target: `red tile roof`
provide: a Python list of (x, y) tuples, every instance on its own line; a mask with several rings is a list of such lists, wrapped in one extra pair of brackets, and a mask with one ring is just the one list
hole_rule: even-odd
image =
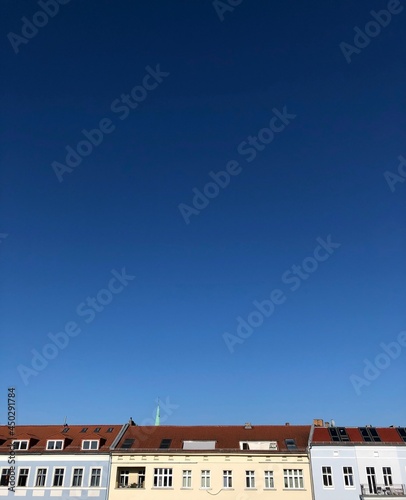
[[(247, 429), (243, 426), (139, 426), (133, 425), (128, 427), (115, 449), (121, 453), (126, 451), (131, 452), (142, 450), (158, 450), (164, 453), (183, 450), (183, 441), (216, 441), (216, 450), (240, 451), (240, 441), (277, 441), (279, 452), (287, 453), (296, 452), (306, 452), (311, 426), (286, 425), (278, 426), (253, 425), (251, 429)], [(294, 439), (298, 449), (290, 452), (286, 446), (285, 439)], [(170, 439), (171, 441), (169, 449), (159, 449), (162, 439)], [(123, 449), (122, 445), (126, 439), (135, 439), (129, 449)], [(187, 454), (195, 452), (201, 453), (203, 450), (187, 450)], [(266, 454), (276, 452), (272, 450), (266, 450)]]
[(312, 444), (326, 444), (343, 445), (356, 444), (379, 445), (391, 443), (396, 444), (406, 445), (406, 444), (401, 437), (396, 427), (386, 428), (377, 427), (376, 430), (382, 442), (365, 442), (358, 427), (345, 427), (348, 436), (351, 441), (333, 441), (330, 435), (328, 427), (315, 427), (312, 440)]
[[(30, 440), (29, 446), (29, 450), (16, 450), (16, 453), (76, 453), (80, 452), (87, 453), (104, 453), (109, 452), (109, 448), (123, 426), (122, 424), (102, 425), (95, 425), (73, 425), (64, 427), (63, 425), (45, 425), (23, 426), (15, 426), (14, 436), (10, 436), (9, 428), (6, 426), (0, 426), (0, 452), (5, 453), (9, 452), (12, 441), (17, 440)], [(46, 450), (47, 440), (61, 440), (65, 440), (64, 450)], [(82, 450), (82, 440), (96, 440), (100, 440), (99, 450)], [(85, 432), (80, 432), (85, 427), (89, 429)], [(100, 432), (95, 432), (96, 427), (100, 427)], [(113, 428), (113, 432), (107, 432), (108, 428)]]

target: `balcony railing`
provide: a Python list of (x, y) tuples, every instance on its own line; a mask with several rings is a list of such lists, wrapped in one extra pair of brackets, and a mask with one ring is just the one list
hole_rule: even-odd
[(385, 496), (406, 497), (406, 489), (405, 485), (401, 484), (395, 484), (386, 486), (386, 485), (377, 484), (374, 488), (364, 484), (365, 485), (361, 485), (361, 489), (362, 495), (368, 497)]

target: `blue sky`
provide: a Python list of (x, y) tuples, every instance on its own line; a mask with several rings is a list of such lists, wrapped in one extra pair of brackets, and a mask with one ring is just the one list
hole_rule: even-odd
[[(311, 423), (313, 418), (333, 419), (342, 425), (405, 425), (405, 346), (400, 345), (399, 333), (405, 330), (405, 178), (399, 157), (405, 157), (405, 10), (401, 2), (299, 2), (244, 1), (227, 10), (209, 0), (194, 2), (69, 1), (48, 19), (38, 1), (3, 1), (1, 21), (3, 140), (1, 159), (1, 296), (0, 313), (3, 344), (0, 368), (3, 406), (0, 421), (5, 421), (7, 386), (17, 387), (17, 423), (55, 423), (124, 422), (131, 416), (139, 424), (149, 422), (159, 396), (163, 402), (162, 419), (167, 424)], [(272, 293), (280, 298), (271, 315), (260, 320), (254, 302), (268, 300)], [(224, 187), (206, 186), (231, 163), (235, 167)], [(87, 153), (75, 168), (66, 164), (67, 146)], [(255, 316), (260, 323), (243, 338), (236, 329), (239, 323)], [(380, 33), (354, 46), (355, 27)], [(58, 336), (63, 347), (46, 347), (52, 336), (67, 329), (74, 334)], [(83, 132), (98, 129), (102, 120), (104, 132), (93, 132), (94, 145), (78, 144), (86, 139)], [(372, 13), (390, 8), (393, 13), (374, 26)], [(215, 194), (196, 208), (192, 198), (205, 190)], [(256, 136), (261, 137), (254, 154), (243, 153)], [(45, 348), (50, 358), (33, 364), (33, 350), (42, 356)], [(337, 245), (328, 252), (316, 248), (328, 239)], [(30, 32), (22, 18), (45, 25)], [(357, 50), (345, 58), (342, 43), (351, 44)], [(351, 378), (355, 374), (366, 382), (356, 390)], [(226, 332), (234, 339), (231, 350), (223, 338)], [(121, 102), (137, 86), (129, 105)], [(186, 220), (178, 206), (191, 208)], [(392, 359), (381, 345), (392, 345)], [(391, 171), (392, 189), (384, 175)], [(296, 287), (288, 281), (296, 271)], [(365, 379), (367, 362), (374, 366)], [(312, 268), (307, 274), (293, 266)]]

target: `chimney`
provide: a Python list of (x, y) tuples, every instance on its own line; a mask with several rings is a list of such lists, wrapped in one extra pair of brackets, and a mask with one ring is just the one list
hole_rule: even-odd
[(246, 422), (244, 428), (247, 429), (252, 429), (252, 426), (250, 422)]
[(286, 421), (285, 426), (290, 426), (290, 424), (291, 423), (287, 422)]
[(314, 427), (323, 427), (324, 425), (323, 419), (314, 419), (313, 422)]

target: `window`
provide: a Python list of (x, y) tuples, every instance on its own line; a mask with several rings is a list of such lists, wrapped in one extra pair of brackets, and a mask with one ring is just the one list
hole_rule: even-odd
[(3, 468), (1, 471), (0, 482), (0, 486), (8, 486), (9, 482), (10, 474), (10, 469), (8, 468)]
[(275, 488), (274, 487), (274, 478), (273, 471), (265, 471), (264, 473), (265, 485), (265, 489)]
[(329, 431), (332, 441), (350, 441), (350, 440), (345, 427), (331, 427), (330, 426)]
[(13, 446), (13, 449), (16, 450), (27, 450), (28, 448), (28, 440), (16, 440), (12, 442)]
[(374, 467), (367, 467), (366, 469), (367, 477), (369, 492), (370, 493), (376, 494), (377, 492), (376, 482), (375, 469)]
[(91, 469), (90, 482), (90, 487), (98, 487), (100, 486), (101, 474), (101, 469), (99, 468), (93, 468)]
[(333, 485), (332, 471), (331, 467), (327, 466), (323, 466), (322, 468), (323, 486), (326, 487), (332, 487)]
[(45, 468), (41, 468), (37, 469), (37, 474), (35, 486), (37, 487), (41, 487), (45, 486), (46, 482), (47, 469)]
[(406, 442), (406, 427), (399, 427), (398, 430), (398, 432), (403, 441)]
[(129, 486), (129, 470), (121, 470), (119, 474), (119, 487), (123, 488)]
[(278, 446), (276, 441), (240, 441), (240, 449), (243, 450), (278, 450)]
[(299, 469), (284, 469), (284, 487), (287, 489), (302, 489), (304, 488), (303, 479), (303, 470)]
[(72, 483), (72, 487), (80, 487), (82, 486), (83, 472), (83, 468), (74, 468), (73, 471)]
[(232, 471), (230, 470), (224, 470), (223, 473), (223, 488), (232, 488)]
[(114, 428), (113, 427), (109, 427), (107, 430), (108, 433), (114, 432), (113, 431)]
[(27, 468), (20, 468), (18, 477), (17, 486), (26, 487), (28, 479), (29, 471), (29, 469)]
[(359, 430), (365, 442), (380, 442), (381, 440), (376, 429), (372, 427), (362, 427), (364, 428), (359, 428)]
[(353, 471), (352, 467), (346, 466), (348, 467), (343, 467), (343, 471), (344, 483), (345, 487), (353, 487), (354, 485), (354, 480)]
[(98, 433), (99, 431), (100, 433), (101, 428), (100, 427), (96, 427), (94, 430), (94, 432)]
[(191, 474), (192, 474), (191, 470), (183, 470), (182, 477), (182, 487), (185, 488), (191, 488)]
[(289, 450), (297, 450), (297, 446), (295, 440), (293, 439), (285, 439), (286, 448)]
[(211, 487), (211, 483), (210, 470), (202, 470), (201, 473), (201, 488), (209, 488)]
[(68, 427), (64, 427), (62, 431), (62, 433), (66, 433), (69, 432), (70, 428)]
[(63, 448), (63, 440), (48, 440), (46, 449), (49, 450), (62, 450)]
[(86, 433), (88, 429), (89, 428), (85, 427), (83, 428), (82, 428), (80, 432), (82, 433)]
[(170, 447), (172, 440), (173, 439), (162, 439), (162, 440), (159, 447), (161, 449), (168, 449)]
[(246, 488), (255, 488), (255, 472), (253, 471), (246, 471)]
[(172, 487), (172, 468), (155, 468), (154, 471), (154, 487), (161, 488), (168, 488)]
[(55, 487), (59, 487), (63, 485), (64, 471), (64, 469), (62, 468), (56, 468), (54, 472), (53, 485)]
[(83, 440), (82, 443), (82, 450), (98, 450), (99, 445), (99, 441), (97, 440)]
[(391, 467), (383, 467), (383, 473), (384, 485), (387, 486), (393, 486), (392, 475)]
[(121, 447), (121, 448), (126, 449), (130, 449), (133, 444), (135, 440), (133, 439), (125, 439)]

